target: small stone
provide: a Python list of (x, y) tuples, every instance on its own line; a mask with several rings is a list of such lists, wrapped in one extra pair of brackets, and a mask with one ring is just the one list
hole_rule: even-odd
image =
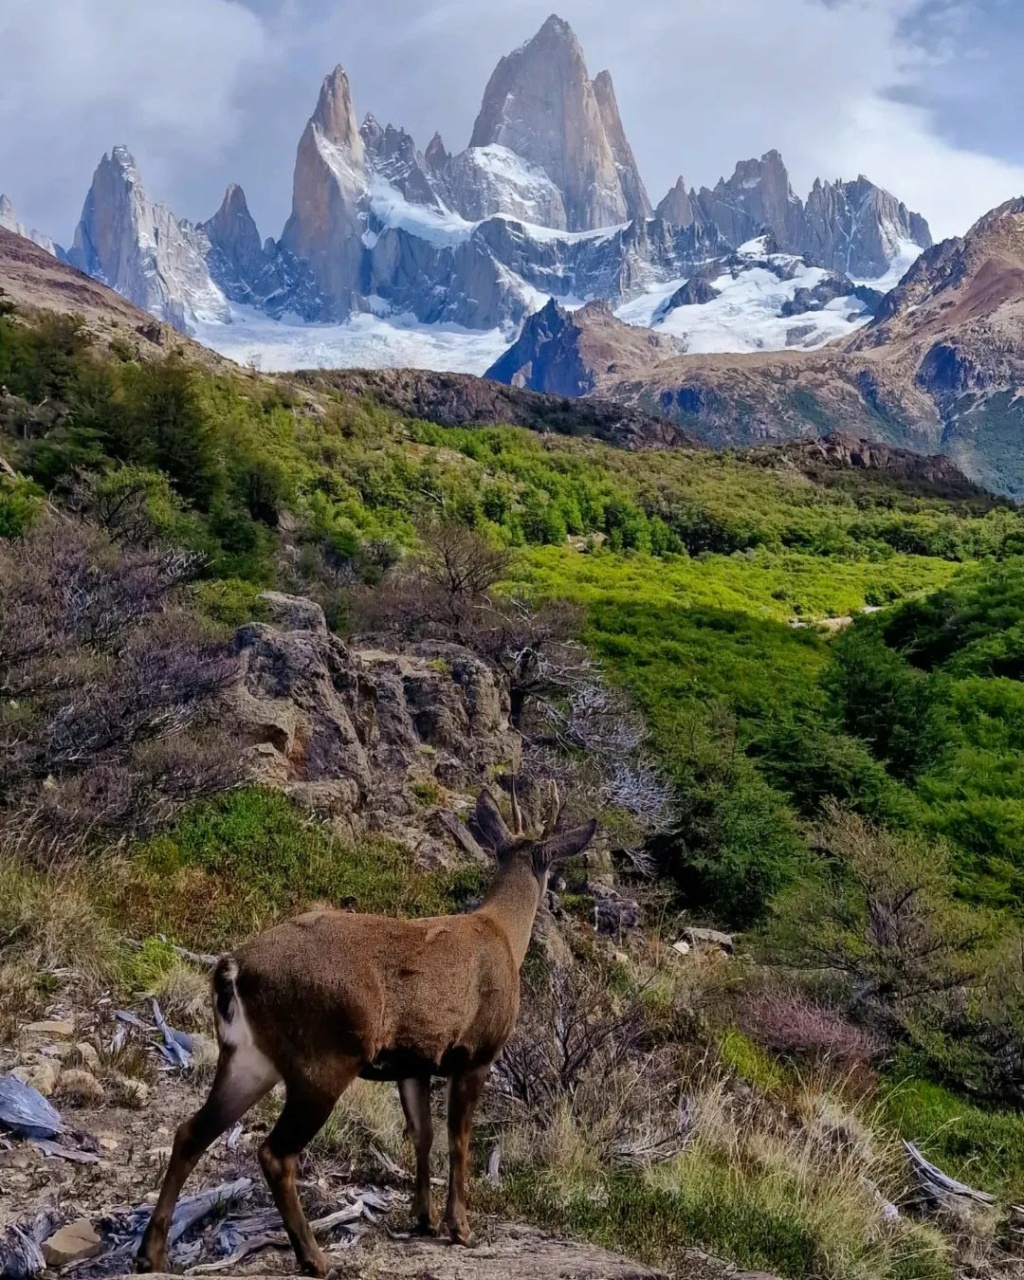
[(58, 1090), (61, 1096), (73, 1106), (85, 1107), (102, 1103), (104, 1099), (104, 1088), (89, 1071), (77, 1069), (63, 1071), (60, 1075), (58, 1083)]
[(143, 1081), (119, 1074), (112, 1079), (118, 1101), (120, 1105), (134, 1109), (140, 1110), (148, 1106), (150, 1095), (149, 1086)]
[(23, 1083), (35, 1089), (45, 1098), (50, 1098), (56, 1089), (60, 1072), (56, 1063), (43, 1059), (17, 1068), (11, 1073)]
[(117, 1139), (110, 1137), (100, 1137), (99, 1143), (102, 1150), (110, 1152), (118, 1151), (120, 1144)]
[(43, 1243), (42, 1248), (46, 1264), (51, 1267), (60, 1267), (95, 1257), (102, 1251), (102, 1244), (99, 1236), (88, 1219), (82, 1218), (63, 1227)]
[(734, 950), (734, 938), (730, 935), (713, 929), (695, 928), (689, 928), (684, 931), (685, 938), (696, 948), (702, 947), (717, 948), (731, 955)]
[(613, 956), (614, 962), (620, 965), (626, 965), (630, 963), (630, 958), (627, 953), (620, 951), (616, 951)]
[(74, 1035), (74, 1022), (63, 1020), (32, 1022), (21, 1029), (24, 1033), (33, 1036), (46, 1036), (56, 1038), (69, 1038)]
[(88, 1042), (80, 1041), (74, 1047), (73, 1052), (77, 1054), (84, 1066), (91, 1071), (98, 1071), (101, 1067), (101, 1063), (99, 1054), (95, 1047)]
[(672, 944), (672, 949), (681, 956), (689, 955), (692, 949), (690, 943), (684, 940), (680, 940)]

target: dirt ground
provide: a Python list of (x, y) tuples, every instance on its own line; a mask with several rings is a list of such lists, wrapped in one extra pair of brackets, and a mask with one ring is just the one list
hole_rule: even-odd
[[(103, 1254), (72, 1263), (53, 1273), (79, 1280), (107, 1280), (131, 1270), (130, 1232), (154, 1201), (178, 1123), (199, 1105), (210, 1077), (211, 1044), (197, 1043), (197, 1057), (208, 1061), (185, 1072), (162, 1063), (156, 1052), (157, 1033), (136, 1033), (149, 1082), (140, 1089), (119, 1084), (115, 1065), (126, 1065), (107, 1048), (118, 1027), (112, 1006), (104, 1002), (83, 1010), (55, 1005), (41, 1022), (20, 1027), (11, 1045), (0, 1050), (0, 1076), (13, 1070), (50, 1091), (67, 1129), (59, 1142), (87, 1163), (47, 1155), (31, 1140), (0, 1133), (0, 1226), (30, 1227), (46, 1214), (49, 1232), (85, 1218), (101, 1238)], [(474, 1216), (475, 1244), (467, 1250), (442, 1241), (410, 1237), (406, 1179), (392, 1171), (384, 1186), (369, 1187), (339, 1160), (322, 1155), (305, 1159), (300, 1190), (311, 1221), (331, 1213), (368, 1191), (375, 1209), (352, 1227), (331, 1232), (323, 1242), (341, 1280), (648, 1280), (657, 1274), (634, 1262), (583, 1244), (551, 1238), (523, 1225)], [(251, 1190), (228, 1211), (220, 1210), (184, 1236), (171, 1255), (174, 1267), (187, 1273), (221, 1263), (239, 1246), (231, 1224), (270, 1212), (272, 1232), (280, 1230), (256, 1158), (256, 1150), (272, 1123), (276, 1108), (272, 1099), (248, 1115), (241, 1129), (217, 1141), (186, 1186), (186, 1196), (242, 1179), (251, 1179)], [(288, 1247), (273, 1245), (216, 1274), (220, 1278), (295, 1275), (295, 1261)], [(696, 1251), (679, 1280), (721, 1280), (736, 1272)], [(148, 1009), (140, 1005), (134, 1012), (147, 1021)]]

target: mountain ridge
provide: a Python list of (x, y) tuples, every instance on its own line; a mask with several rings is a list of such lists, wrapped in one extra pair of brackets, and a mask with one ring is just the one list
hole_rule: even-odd
[(817, 185), (806, 203), (794, 194), (779, 152), (739, 163), (732, 178), (696, 192), (681, 182), (653, 208), (623, 122), (609, 70), (592, 77), (572, 26), (553, 14), (534, 36), (500, 61), (485, 88), (468, 149), (451, 154), (437, 134), (422, 152), (407, 130), (367, 115), (360, 125), (348, 76), (340, 64), (325, 77), (296, 152), (291, 213), (279, 239), (262, 240), (238, 186), (228, 186), (228, 205), (198, 225), (176, 218), (166, 206), (150, 201), (128, 148), (117, 147), (100, 162), (75, 236), (74, 262), (164, 319), (217, 345), (216, 325), (228, 346), (232, 324), (244, 328), (248, 314), (338, 325), (354, 315), (413, 318), (419, 324), (501, 332), (510, 343), (524, 320), (554, 296), (563, 305), (603, 298), (619, 308), (663, 287), (674, 295), (695, 272), (769, 230), (781, 248), (826, 270), (882, 275), (916, 235), (922, 249), (932, 242), (925, 220), (867, 181)]

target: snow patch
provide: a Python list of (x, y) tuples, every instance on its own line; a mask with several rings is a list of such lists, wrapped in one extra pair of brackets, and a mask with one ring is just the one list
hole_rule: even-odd
[(790, 349), (812, 350), (852, 333), (870, 320), (866, 305), (852, 294), (795, 315), (781, 315), (785, 304), (792, 303), (799, 289), (812, 290), (831, 275), (826, 269), (806, 266), (801, 259), (783, 254), (765, 255), (766, 238), (760, 237), (741, 246), (737, 255), (743, 262), (709, 278), (709, 283), (719, 296), (704, 304), (675, 307), (662, 321), (657, 319), (668, 300), (687, 282), (687, 278), (657, 284), (616, 311), (617, 317), (629, 324), (649, 327), (680, 340), (688, 354), (744, 353)]
[[(360, 313), (337, 325), (309, 325), (273, 320), (252, 308), (234, 306), (231, 325), (202, 323), (196, 326), (196, 340), (242, 365), (255, 364), (265, 372), (284, 372), (307, 368), (382, 368), (403, 367), (482, 375), (509, 347), (508, 339), (500, 330), (476, 331), (453, 325), (422, 325), (414, 317)], [(385, 304), (378, 298), (376, 311), (383, 310)]]
[(922, 248), (913, 241), (901, 240), (898, 244), (896, 255), (891, 261), (888, 271), (881, 277), (870, 279), (856, 279), (853, 283), (873, 288), (885, 294), (897, 287), (903, 278), (923, 252)]

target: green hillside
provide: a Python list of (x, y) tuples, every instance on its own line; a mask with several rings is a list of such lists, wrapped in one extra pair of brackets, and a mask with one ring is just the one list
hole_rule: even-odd
[[(945, 500), (912, 483), (840, 470), (812, 480), (785, 459), (684, 452), (631, 454), (587, 440), (537, 435), (516, 428), (444, 429), (285, 378), (210, 373), (175, 359), (150, 363), (96, 350), (74, 319), (45, 317), (29, 325), (0, 310), (0, 549), (0, 593), (24, 589), (17, 549), (58, 512), (97, 530), (110, 545), (177, 546), (202, 556), (197, 576), (178, 599), (197, 655), (257, 612), (259, 591), (272, 586), (319, 600), (340, 634), (362, 624), (431, 524), (468, 527), (510, 555), (495, 595), (578, 604), (582, 639), (643, 716), (654, 761), (672, 787), (671, 817), (646, 844), (659, 880), (647, 893), (661, 914), (743, 931), (751, 986), (735, 976), (694, 1001), (660, 970), (601, 978), (615, 999), (639, 1000), (652, 1038), (713, 1094), (707, 1063), (758, 1098), (755, 1128), (701, 1143), (655, 1172), (608, 1175), (582, 1155), (570, 1179), (570, 1219), (586, 1234), (664, 1261), (685, 1237), (788, 1276), (943, 1276), (949, 1247), (917, 1224), (887, 1235), (860, 1184), (865, 1168), (882, 1187), (899, 1181), (889, 1144), (905, 1132), (954, 1172), (1008, 1196), (1024, 1196), (1024, 976), (1019, 963), (1024, 897), (1024, 518), (995, 499)], [(248, 833), (269, 822), (283, 869), (302, 838), (283, 801), (244, 792), (174, 813), (139, 836), (129, 881), (113, 897), (84, 881), (105, 964), (125, 965), (114, 934), (136, 910), (135, 932), (175, 931), (176, 917), (143, 880), (224, 869), (241, 856)], [(868, 1164), (848, 1163), (796, 1178), (784, 1116), (804, 1116), (812, 1080), (828, 1077), (812, 1106), (840, 1097), (880, 1134)], [(749, 1014), (752, 1002), (781, 983), (793, 1008), (826, 1010), (845, 1035), (870, 1037), (870, 1083), (845, 1094), (849, 1063), (808, 1059)], [(326, 845), (315, 875), (284, 888), (272, 866), (257, 869), (274, 911), (319, 894), (392, 909), (404, 863), (388, 852), (383, 889), (365, 849), (340, 874)], [(13, 836), (24, 773), (0, 771), (1, 882), (0, 938), (22, 938), (47, 867), (28, 864)], [(536, 1170), (563, 1157), (532, 1153), (511, 1182), (506, 1206), (555, 1222), (568, 1204)], [(456, 877), (430, 884), (415, 879), (415, 910), (463, 901), (475, 886)], [(32, 735), (33, 704), (8, 692), (0, 727), (9, 745)], [(213, 935), (188, 934), (187, 945), (220, 945), (235, 921), (224, 907)], [(651, 1235), (637, 1239), (637, 1215), (649, 1214)], [(589, 1195), (590, 1180), (605, 1180), (605, 1200)], [(997, 1146), (984, 1122), (999, 1111)], [(847, 1196), (845, 1220), (827, 1208)], [(0, 653), (0, 692), (11, 665)]]

